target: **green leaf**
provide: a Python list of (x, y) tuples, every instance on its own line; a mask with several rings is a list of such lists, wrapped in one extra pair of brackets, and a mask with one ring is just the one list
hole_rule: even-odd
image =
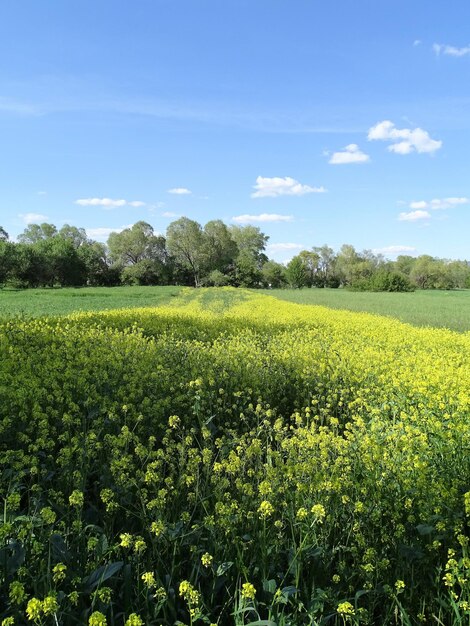
[(225, 563), (221, 563), (218, 567), (216, 573), (217, 576), (221, 576), (231, 568), (233, 564), (233, 562), (223, 562)]
[(269, 579), (271, 580), (267, 580), (263, 581), (263, 590), (267, 592), (273, 594), (275, 593), (277, 585), (276, 586), (276, 581), (273, 579)]
[(102, 566), (97, 569), (91, 574), (83, 580), (83, 585), (87, 590), (91, 590), (98, 586), (102, 583), (107, 580), (121, 570), (124, 564), (123, 561), (119, 561)]

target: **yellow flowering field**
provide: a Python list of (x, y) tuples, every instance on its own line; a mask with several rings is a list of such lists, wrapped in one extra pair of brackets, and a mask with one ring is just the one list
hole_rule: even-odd
[(470, 614), (470, 559), (468, 546), (470, 515), (470, 335), (435, 329), (420, 329), (383, 317), (292, 304), (237, 289), (187, 291), (170, 306), (73, 314), (64, 317), (5, 321), (0, 326), (0, 466), (2, 507), (0, 522), (0, 624), (121, 625), (254, 625), (263, 626), (469, 624)]

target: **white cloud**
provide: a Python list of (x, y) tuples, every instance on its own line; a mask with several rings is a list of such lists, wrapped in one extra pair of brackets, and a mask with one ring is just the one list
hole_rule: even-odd
[(290, 177), (275, 177), (271, 178), (258, 176), (254, 187), (255, 191), (251, 195), (252, 198), (273, 197), (288, 195), (300, 196), (310, 193), (323, 193), (327, 191), (324, 187), (310, 187), (312, 186), (302, 184)]
[(443, 210), (451, 208), (456, 206), (470, 204), (470, 199), (466, 197), (447, 197), (449, 198), (437, 199), (433, 199), (430, 201), (415, 201), (410, 203), (409, 207), (413, 209), (420, 209)]
[(105, 227), (91, 228), (86, 228), (86, 233), (89, 238), (99, 241), (106, 242), (110, 234), (114, 232), (120, 233), (127, 228), (131, 228), (133, 224), (129, 224), (118, 228), (109, 228)]
[(441, 54), (449, 56), (457, 57), (461, 57), (470, 55), (470, 45), (463, 47), (459, 48), (454, 46), (448, 45), (439, 44), (435, 43), (433, 46), (433, 50), (438, 57)]
[(425, 201), (414, 201), (409, 204), (409, 207), (412, 209), (424, 209), (428, 208), (428, 203)]
[(422, 41), (420, 39), (416, 39), (415, 41), (414, 39), (413, 46), (416, 47), (418, 46), (421, 45)]
[(267, 250), (271, 252), (279, 252), (297, 250), (301, 250), (305, 248), (302, 244), (290, 243), (274, 243), (267, 246)]
[(398, 129), (390, 120), (384, 120), (369, 129), (368, 140), (377, 140), (390, 141), (393, 143), (388, 146), (388, 150), (400, 154), (408, 154), (412, 152), (423, 153), (433, 153), (442, 147), (442, 141), (433, 139), (429, 136), (428, 132), (420, 128), (408, 129), (410, 128)]
[(83, 198), (75, 201), (75, 203), (81, 206), (101, 206), (107, 209), (110, 209), (119, 207), (124, 206), (128, 203), (123, 199), (99, 198)]
[(369, 155), (362, 152), (357, 144), (349, 144), (341, 151), (333, 153), (329, 161), (330, 164), (340, 164), (359, 163), (368, 162), (370, 159)]
[(430, 218), (431, 216), (428, 211), (420, 210), (416, 210), (411, 212), (400, 212), (398, 219), (400, 221), (417, 221)]
[(172, 188), (167, 191), (168, 193), (178, 195), (189, 195), (192, 193), (189, 189), (181, 187), (177, 187), (179, 188)]
[(167, 218), (176, 218), (180, 217), (180, 215), (173, 212), (167, 211), (166, 211), (162, 213), (161, 216)]
[(42, 214), (34, 213), (30, 212), (30, 213), (23, 214), (19, 214), (19, 216), (25, 224), (30, 225), (28, 224), (39, 223), (43, 222), (48, 219), (49, 219), (48, 216)]
[(42, 196), (47, 195), (47, 192), (45, 191), (39, 191), (38, 190), (37, 195)]
[(386, 256), (388, 255), (393, 256), (401, 254), (408, 253), (417, 252), (415, 247), (400, 245), (385, 246), (387, 247), (373, 249), (374, 254), (381, 254)]
[(124, 199), (113, 199), (104, 197), (106, 198), (85, 198), (76, 200), (75, 203), (81, 206), (100, 206), (108, 210), (120, 207), (126, 206), (130, 206), (136, 208), (146, 206), (146, 203), (141, 201), (128, 201)]
[(293, 220), (293, 217), (289, 215), (269, 214), (264, 213), (257, 215), (252, 215), (246, 214), (233, 217), (232, 220), (237, 223), (246, 223), (269, 222), (289, 222)]

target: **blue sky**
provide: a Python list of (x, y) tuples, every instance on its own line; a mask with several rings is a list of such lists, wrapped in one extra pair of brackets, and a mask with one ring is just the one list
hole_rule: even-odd
[(269, 256), (284, 261), (300, 250), (327, 243), (336, 249), (343, 243), (383, 252), (392, 259), (398, 252), (470, 259), (470, 30), (470, 3), (466, 0), (447, 3), (424, 0), (137, 0), (3, 0), (0, 7), (0, 190), (0, 223), (14, 239), (33, 220), (83, 226), (94, 239), (106, 240), (108, 233), (143, 219), (163, 234), (171, 221), (182, 214), (203, 223), (213, 219), (258, 225), (270, 238)]

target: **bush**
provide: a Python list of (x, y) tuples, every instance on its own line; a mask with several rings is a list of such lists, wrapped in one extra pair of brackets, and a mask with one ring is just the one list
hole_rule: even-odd
[(406, 275), (395, 271), (383, 271), (379, 270), (369, 278), (364, 278), (356, 279), (348, 288), (355, 291), (392, 292), (409, 292), (414, 291), (414, 287)]

